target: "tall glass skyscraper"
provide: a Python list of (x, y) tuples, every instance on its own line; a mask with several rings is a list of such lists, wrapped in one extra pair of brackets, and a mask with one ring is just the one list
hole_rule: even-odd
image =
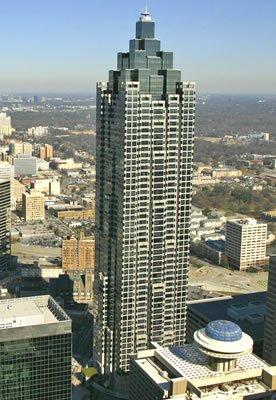
[(136, 26), (136, 38), (130, 41), (129, 53), (119, 53), (117, 70), (109, 72), (109, 81), (99, 83), (97, 89), (97, 161), (96, 184), (96, 260), (95, 283), (95, 355), (102, 372), (127, 371), (129, 367), (129, 358), (139, 350), (147, 349), (153, 341), (165, 346), (184, 344), (185, 331), (189, 238), (195, 107), (195, 83), (182, 83), (180, 71), (173, 69), (173, 52), (160, 51), (160, 40), (155, 39), (154, 24), (149, 13), (143, 12)]
[(11, 179), (0, 179), (0, 270), (8, 268), (10, 264), (10, 235), (9, 231), (10, 219), (11, 195)]

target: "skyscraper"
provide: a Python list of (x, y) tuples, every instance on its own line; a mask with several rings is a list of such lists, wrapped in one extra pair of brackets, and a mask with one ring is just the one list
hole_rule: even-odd
[(181, 82), (181, 72), (173, 68), (173, 52), (160, 51), (160, 40), (155, 39), (154, 30), (155, 25), (148, 12), (143, 12), (136, 26), (136, 38), (130, 41), (129, 53), (119, 53), (117, 70), (109, 72), (109, 81), (99, 83), (97, 89), (97, 153), (96, 190), (96, 260), (95, 283), (95, 356), (102, 372), (127, 371), (129, 367), (129, 358), (139, 350), (147, 349), (153, 340), (164, 346), (184, 344), (185, 334), (187, 279), (189, 248), (189, 232), (195, 101), (195, 84)]
[(11, 195), (11, 180), (5, 179), (0, 179), (0, 270), (7, 268), (9, 263), (10, 249), (10, 238), (9, 229), (10, 217)]
[(266, 361), (272, 365), (276, 365), (276, 255), (270, 257), (268, 284), (267, 300), (266, 304), (267, 308), (265, 320), (264, 338), (263, 353), (263, 357)]

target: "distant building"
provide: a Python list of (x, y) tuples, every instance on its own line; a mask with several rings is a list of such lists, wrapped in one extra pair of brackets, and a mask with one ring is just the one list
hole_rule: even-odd
[(21, 203), (22, 201), (22, 194), (26, 192), (26, 188), (25, 185), (18, 181), (19, 180), (14, 179), (13, 181), (12, 188), (12, 196), (13, 202), (17, 203)]
[(29, 128), (27, 132), (28, 136), (40, 137), (43, 136), (48, 135), (49, 131), (49, 129), (48, 127), (38, 126), (39, 127), (35, 127)]
[(191, 246), (191, 253), (196, 255), (200, 257), (201, 258), (206, 259), (213, 263), (217, 265), (224, 265), (225, 260), (224, 253), (225, 242), (221, 239), (215, 240), (209, 240), (211, 239), (204, 241), (192, 241)]
[(267, 306), (267, 310), (265, 322), (264, 339), (263, 358), (272, 365), (276, 365), (276, 255), (270, 257), (269, 275), (268, 279)]
[(38, 171), (48, 171), (50, 168), (50, 163), (45, 160), (37, 158), (37, 165)]
[(94, 259), (95, 243), (94, 238), (90, 237), (81, 237), (79, 240), (74, 237), (62, 240), (62, 267), (64, 271), (77, 271), (94, 270)]
[(53, 158), (53, 146), (49, 145), (50, 144), (45, 144), (45, 146), (40, 146), (38, 152), (39, 150), (39, 155), (38, 155), (40, 159), (44, 159), (49, 160), (52, 158)]
[(12, 134), (13, 130), (12, 126), (11, 125), (11, 117), (6, 114), (1, 112), (0, 115), (0, 136), (9, 136)]
[(0, 179), (0, 270), (6, 269), (9, 265), (10, 257), (10, 218), (11, 196), (11, 181), (6, 179), (7, 180)]
[(44, 193), (48, 195), (59, 195), (60, 193), (60, 181), (52, 178), (41, 178), (37, 179), (36, 179), (32, 182), (31, 187), (37, 191)]
[(49, 296), (34, 296), (36, 297), (10, 299), (0, 301), (0, 358), (1, 362), (0, 383), (0, 400), (71, 400), (71, 388), (72, 331), (71, 320), (57, 303)]
[(71, 219), (83, 220), (94, 219), (95, 215), (95, 210), (89, 209), (87, 209), (81, 206), (73, 206), (67, 205), (59, 207), (58, 205), (56, 206), (52, 206), (51, 209), (56, 217), (62, 220), (68, 220), (66, 219), (73, 220)]
[(15, 176), (33, 176), (37, 175), (37, 161), (36, 157), (33, 157), (28, 155), (18, 154), (13, 160), (14, 169), (15, 173)]
[(14, 177), (14, 166), (10, 164), (7, 162), (0, 162), (0, 179), (8, 179), (12, 180)]
[(129, 400), (159, 400), (166, 399), (197, 400), (201, 399), (210, 400), (242, 400), (261, 399), (266, 400), (275, 398), (276, 382), (276, 368), (270, 366), (252, 353), (253, 341), (249, 335), (243, 332), (237, 324), (226, 320), (217, 320), (211, 322), (206, 326), (194, 332), (194, 342), (180, 347), (164, 348), (153, 342), (153, 350), (139, 351), (136, 359), (131, 360), (129, 391)]
[(49, 184), (49, 194), (52, 196), (56, 196), (60, 195), (61, 191), (61, 188), (60, 181), (56, 180), (51, 180)]
[(94, 238), (81, 236), (79, 240), (73, 237), (62, 240), (62, 269), (69, 275), (73, 282), (73, 296), (75, 301), (88, 303), (92, 301), (93, 295), (94, 269), (95, 261), (94, 262), (95, 244)]
[(43, 221), (45, 218), (45, 196), (41, 193), (34, 190), (32, 190), (28, 193), (23, 193), (22, 200), (22, 210), (23, 216), (26, 222), (30, 222)]
[(9, 146), (9, 153), (14, 156), (18, 154), (32, 155), (33, 149), (32, 144), (27, 142), (11, 142)]
[(204, 175), (199, 173), (195, 173), (192, 180), (193, 186), (205, 186), (214, 185), (218, 183), (219, 183), (219, 179), (213, 178), (212, 176), (208, 175)]
[(243, 173), (242, 172), (241, 170), (233, 169), (227, 169), (219, 168), (221, 169), (216, 169), (212, 170), (212, 177), (217, 179), (226, 178), (236, 178), (241, 177)]
[(270, 139), (270, 133), (264, 132), (260, 132), (262, 133), (253, 133), (249, 134), (249, 139), (252, 140), (262, 140), (269, 141)]
[(57, 158), (52, 160), (51, 159), (51, 164), (54, 169), (61, 170), (70, 170), (81, 169), (82, 167), (82, 163), (76, 162), (72, 158), (66, 159), (61, 159)]
[(225, 255), (227, 258), (229, 265), (241, 270), (243, 270), (252, 267), (260, 267), (268, 265), (269, 258), (266, 254), (267, 227), (267, 223), (259, 223), (254, 219), (237, 219), (233, 220), (228, 220), (226, 224), (225, 249)]

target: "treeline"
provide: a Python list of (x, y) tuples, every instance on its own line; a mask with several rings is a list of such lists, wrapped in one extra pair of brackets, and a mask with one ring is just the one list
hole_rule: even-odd
[(261, 212), (268, 211), (275, 209), (276, 199), (276, 193), (271, 189), (265, 189), (262, 191), (252, 191), (252, 189), (244, 188), (237, 185), (232, 186), (224, 184), (219, 184), (209, 188), (203, 188), (193, 196), (193, 203), (194, 205), (203, 209), (211, 209), (223, 210), (228, 214), (232, 213), (251, 214), (259, 215)]

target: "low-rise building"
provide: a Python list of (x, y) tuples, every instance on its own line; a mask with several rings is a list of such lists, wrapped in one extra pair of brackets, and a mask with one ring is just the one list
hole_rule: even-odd
[(70, 220), (74, 219), (83, 220), (94, 219), (95, 215), (95, 211), (91, 209), (87, 209), (83, 207), (79, 206), (71, 206), (67, 206), (60, 209), (59, 208), (51, 207), (55, 216), (60, 219), (63, 220)]
[(216, 179), (228, 178), (228, 179), (241, 177), (243, 174), (241, 170), (233, 169), (228, 169), (221, 168), (217, 169), (214, 169), (212, 172), (212, 177)]
[(39, 137), (43, 136), (48, 135), (49, 131), (49, 129), (48, 127), (38, 126), (37, 127), (33, 127), (29, 128), (27, 132), (28, 136), (35, 137)]
[(258, 399), (266, 400), (274, 398), (276, 387), (276, 369), (252, 354), (253, 342), (252, 338), (247, 334), (235, 323), (225, 320), (217, 320), (211, 322), (206, 326), (194, 332), (194, 342), (180, 347), (164, 348), (157, 344), (152, 344), (153, 349), (138, 352), (137, 356), (131, 360), (129, 389), (129, 400), (157, 400), (168, 399), (195, 400), (199, 399), (212, 400), (218, 399), (223, 400)]
[(65, 159), (56, 158), (51, 160), (51, 164), (54, 169), (61, 170), (70, 170), (81, 169), (82, 167), (82, 163), (76, 162), (72, 158), (66, 159)]

